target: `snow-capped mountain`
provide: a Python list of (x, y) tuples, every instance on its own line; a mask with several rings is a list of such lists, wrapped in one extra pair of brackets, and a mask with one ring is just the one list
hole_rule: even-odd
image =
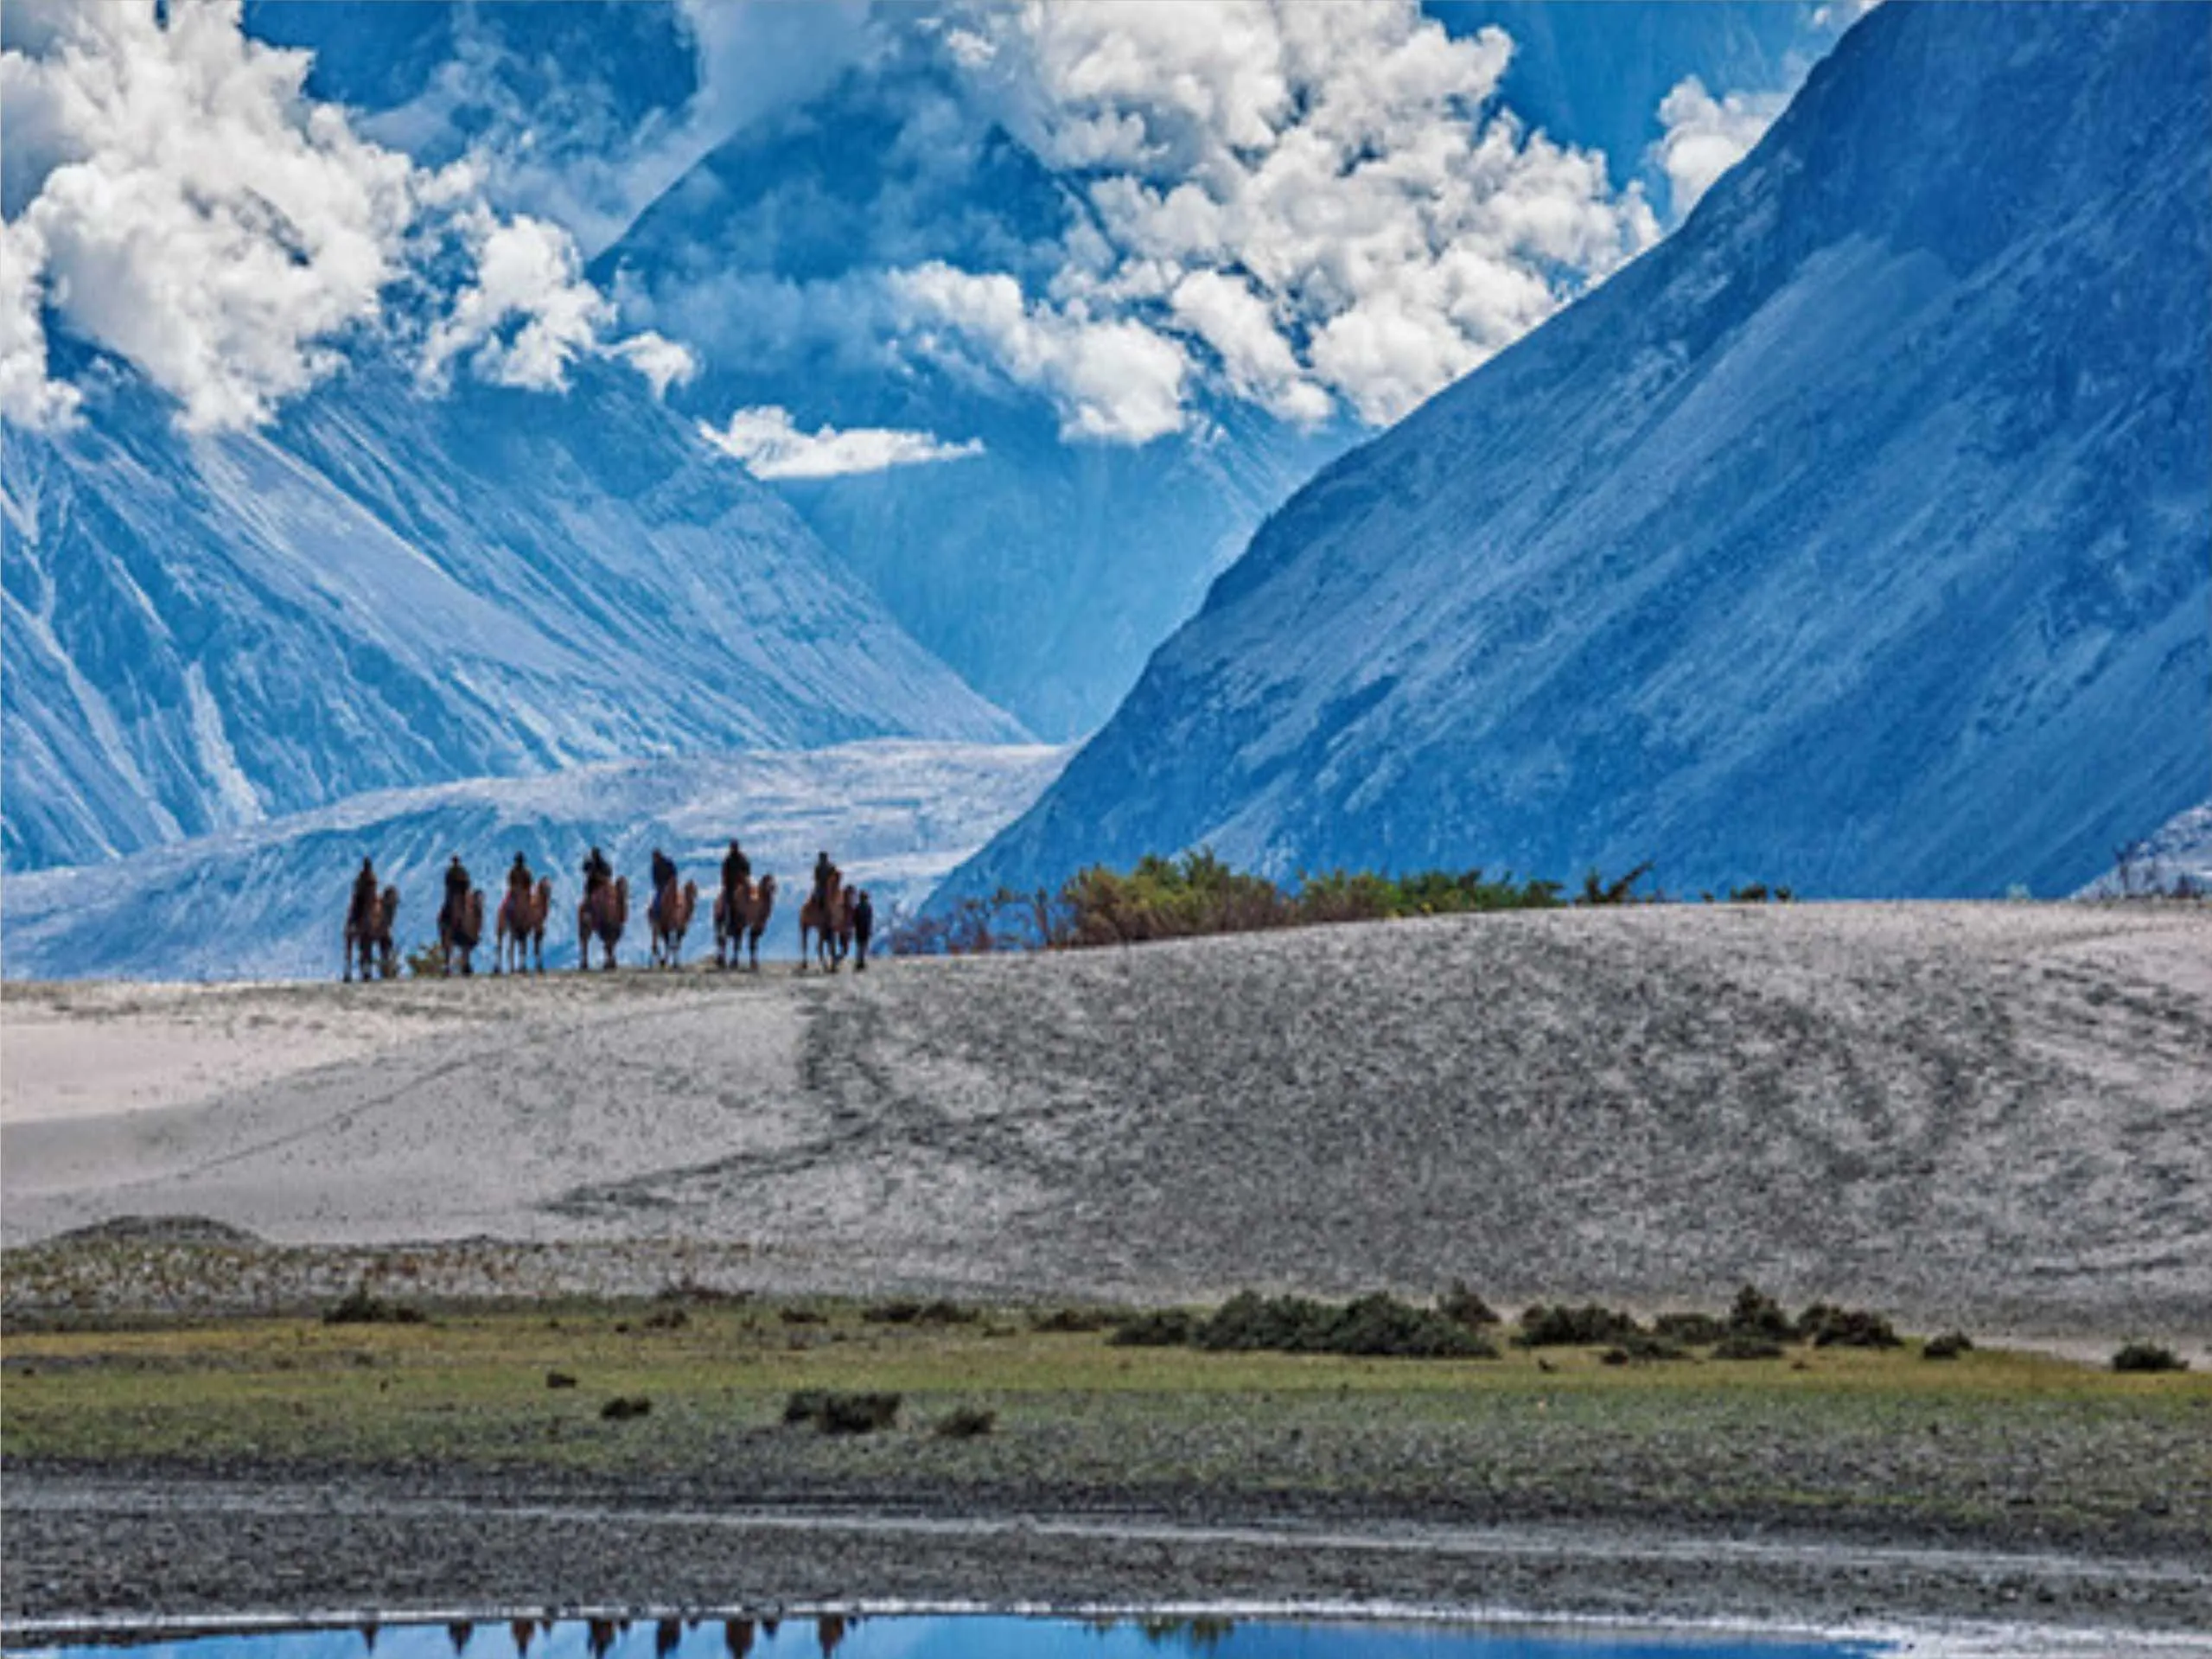
[(79, 429), (50, 436), (9, 430), (4, 452), (4, 848), (10, 871), (86, 862), (381, 789), (482, 775), (539, 772), (590, 761), (755, 745), (807, 747), (877, 736), (1015, 740), (1023, 731), (910, 638), (785, 506), (616, 365), (582, 362), (563, 396), (463, 384), (442, 399), (422, 395), (405, 370), (367, 358), (257, 431), (194, 438), (176, 430), (169, 403), (112, 362), (75, 361), (88, 399)]
[(1676, 236), (1310, 484), (1274, 517), (1040, 803), (954, 878), (954, 891), (1055, 880), (1079, 865), (1201, 844), (1263, 869), (1480, 865), (1565, 876), (1649, 859), (1677, 890), (1759, 877), (1818, 896), (2072, 891), (2107, 864), (2113, 847), (2205, 795), (2212, 775), (2212, 72), (2204, 7), (1889, 4), (1853, 28), (1750, 156), (1716, 186)]
[(1061, 239), (1083, 214), (1076, 186), (940, 84), (940, 68), (909, 41), (916, 61), (854, 71), (819, 98), (755, 124), (709, 155), (654, 202), (591, 269), (634, 316), (700, 348), (704, 369), (670, 399), (716, 426), (738, 408), (787, 409), (802, 432), (823, 426), (922, 432), (969, 452), (956, 459), (820, 478), (778, 478), (775, 486), (917, 639), (1037, 733), (1058, 738), (1089, 732), (1110, 713), (1157, 644), (1189, 615), (1263, 516), (1350, 439), (1342, 422), (1310, 432), (1228, 399), (1208, 401), (1190, 428), (1135, 444), (1066, 437), (1049, 399), (968, 364), (886, 350), (871, 334), (884, 271), (939, 261), (957, 268), (1012, 272), (1042, 284)]
[[(795, 947), (795, 915), (816, 852), (826, 849), (872, 894), (883, 926), (896, 907), (914, 908), (943, 875), (1032, 801), (1067, 758), (1065, 750), (1037, 745), (930, 743), (881, 739), (807, 752), (761, 752), (596, 765), (528, 779), (475, 779), (425, 788), (382, 792), (95, 866), (10, 875), (4, 890), (5, 973), (18, 979), (106, 975), (140, 979), (315, 978), (338, 973), (343, 910), (351, 880), (364, 853), (403, 896), (397, 935), (407, 949), (434, 938), (443, 865), (458, 852), (494, 907), (514, 852), (557, 883), (545, 955), (548, 966), (574, 966), (580, 863), (588, 846), (600, 845), (638, 894), (622, 954), (624, 962), (643, 961), (649, 941), (641, 900), (652, 849), (663, 848), (709, 893), (729, 837), (740, 836), (758, 874), (776, 873), (786, 896), (762, 948), (786, 958)], [(710, 910), (694, 921), (686, 960), (712, 953)]]

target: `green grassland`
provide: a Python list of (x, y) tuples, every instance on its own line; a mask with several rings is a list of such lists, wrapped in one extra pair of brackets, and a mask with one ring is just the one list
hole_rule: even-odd
[[(1918, 1342), (1890, 1351), (1790, 1347), (1781, 1360), (1603, 1364), (1596, 1348), (1502, 1349), (1496, 1359), (1374, 1359), (1114, 1346), (1104, 1330), (1044, 1330), (1036, 1312), (990, 1309), (956, 1323), (891, 1322), (856, 1304), (664, 1301), (437, 1311), (425, 1323), (339, 1324), (297, 1317), (92, 1330), (15, 1330), (0, 1346), (0, 1456), (15, 1467), (218, 1469), (229, 1475), (421, 1470), (550, 1484), (677, 1484), (722, 1497), (941, 1505), (1032, 1503), (1390, 1512), (1480, 1520), (1596, 1517), (1794, 1521), (1849, 1530), (2198, 1550), (2212, 1546), (2212, 1381), (2198, 1372), (2134, 1377), (2037, 1355), (1977, 1350), (1948, 1362), (1922, 1359)], [(806, 1389), (897, 1393), (901, 1411), (889, 1431), (848, 1437), (782, 1421), (790, 1394)], [(940, 1432), (961, 1410), (991, 1413), (985, 1432)], [(622, 1421), (602, 1414), (614, 1398), (649, 1400), (650, 1412)]]

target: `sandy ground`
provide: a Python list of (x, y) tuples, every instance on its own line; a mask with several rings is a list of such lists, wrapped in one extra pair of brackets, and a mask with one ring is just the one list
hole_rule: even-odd
[(755, 1288), (920, 1288), (1149, 1298), (1214, 1296), (1242, 1285), (1431, 1290), (1462, 1276), (1496, 1299), (1596, 1295), (1643, 1305), (1720, 1298), (1749, 1277), (1785, 1297), (1874, 1302), (1924, 1329), (1947, 1324), (2093, 1343), (2145, 1332), (2200, 1345), (2212, 1336), (2212, 911), (2193, 907), (1866, 905), (1567, 912), (1350, 928), (1055, 957), (883, 964), (864, 978), (646, 974), (362, 987), (9, 986), (4, 1001), (0, 1230), (12, 1245), (124, 1214), (207, 1216), (292, 1245), (488, 1238), (532, 1244), (539, 1271), (665, 1276), (672, 1251)]
[[(1783, 1296), (1876, 1304), (1922, 1330), (1948, 1325), (2103, 1353), (2122, 1336), (2158, 1336), (2202, 1363), (2212, 1330), (2212, 909), (2073, 905), (1678, 909), (1441, 920), (1043, 958), (887, 964), (864, 977), (647, 975), (353, 987), (7, 986), (0, 1012), (0, 1232), (11, 1247), (121, 1216), (201, 1216), (252, 1230), (267, 1247), (156, 1248), (10, 1251), (5, 1311), (312, 1306), (364, 1275), (422, 1294), (647, 1293), (680, 1278), (717, 1287), (1173, 1299), (1257, 1286), (1429, 1292), (1459, 1276), (1506, 1305), (1536, 1296), (1712, 1306), (1748, 1278)], [(1041, 1488), (1033, 1510), (941, 1500), (816, 1511), (801, 1491), (749, 1499), (673, 1471), (666, 1491), (471, 1488), (452, 1471), (87, 1471), (8, 1468), (5, 1615), (233, 1613), (343, 1605), (730, 1605), (895, 1597), (1045, 1602), (1331, 1598), (1370, 1611), (1411, 1603), (1949, 1630), (1976, 1652), (2212, 1651), (2212, 1569), (2124, 1540), (2049, 1547), (2030, 1510), (1997, 1509), (1990, 1539), (1826, 1537), (1763, 1523), (1450, 1526), (1408, 1514), (1268, 1515), (1199, 1492), (1168, 1512), (1103, 1513)]]

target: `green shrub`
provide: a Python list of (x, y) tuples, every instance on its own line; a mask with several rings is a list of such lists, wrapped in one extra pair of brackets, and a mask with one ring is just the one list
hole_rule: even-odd
[(1712, 1356), (1717, 1361), (1753, 1361), (1778, 1359), (1783, 1356), (1784, 1350), (1781, 1344), (1769, 1339), (1750, 1334), (1731, 1334), (1712, 1348)]
[(1189, 1345), (1195, 1341), (1201, 1324), (1196, 1316), (1185, 1310), (1168, 1310), (1138, 1313), (1117, 1323), (1108, 1341), (1112, 1345), (1162, 1347)]
[(322, 1314), (322, 1323), (328, 1324), (424, 1324), (426, 1316), (418, 1308), (390, 1302), (370, 1293), (365, 1280)]
[(1848, 1309), (1817, 1302), (1806, 1308), (1797, 1321), (1800, 1332), (1817, 1347), (1836, 1346), (1871, 1349), (1890, 1349), (1903, 1345), (1888, 1318), (1870, 1311)]
[(2167, 1347), (2146, 1342), (2136, 1341), (2123, 1345), (2113, 1356), (2112, 1369), (2118, 1373), (2166, 1373), (2186, 1371), (2189, 1363)]
[(1731, 1333), (1731, 1327), (1724, 1320), (1702, 1312), (1671, 1312), (1657, 1315), (1653, 1321), (1653, 1330), (1658, 1337), (1685, 1346), (1709, 1346), (1724, 1340)]
[(1954, 1360), (1973, 1350), (1973, 1344), (1965, 1332), (1954, 1330), (1932, 1337), (1922, 1346), (1922, 1359), (1933, 1361), (1947, 1361)]
[(1646, 1334), (1630, 1315), (1592, 1304), (1575, 1307), (1564, 1304), (1549, 1306), (1538, 1303), (1523, 1312), (1515, 1342), (1522, 1347), (1558, 1346), (1597, 1346), (1615, 1343)]
[(1501, 1324), (1501, 1317), (1478, 1295), (1460, 1280), (1454, 1280), (1449, 1290), (1437, 1299), (1437, 1311), (1449, 1318), (1471, 1330)]
[(933, 1432), (940, 1438), (962, 1439), (987, 1436), (995, 1431), (997, 1418), (995, 1411), (963, 1405), (937, 1421)]
[(1101, 1309), (1064, 1307), (1035, 1316), (1030, 1322), (1032, 1330), (1043, 1333), (1085, 1333), (1107, 1329), (1115, 1324), (1114, 1316)]
[(1731, 1305), (1727, 1324), (1731, 1334), (1781, 1343), (1795, 1340), (1800, 1332), (1776, 1300), (1748, 1283), (1740, 1288)]
[(1609, 1365), (1621, 1365), (1681, 1360), (1688, 1357), (1686, 1350), (1676, 1343), (1650, 1334), (1636, 1332), (1605, 1350), (1600, 1356), (1601, 1362)]
[(825, 1390), (804, 1390), (793, 1393), (787, 1401), (781, 1420), (787, 1426), (812, 1422), (823, 1434), (864, 1434), (889, 1429), (896, 1425), (903, 1398), (897, 1393), (851, 1393)]
[(650, 1413), (653, 1402), (644, 1395), (617, 1396), (609, 1399), (602, 1407), (600, 1414), (602, 1420), (619, 1422), (641, 1418)]

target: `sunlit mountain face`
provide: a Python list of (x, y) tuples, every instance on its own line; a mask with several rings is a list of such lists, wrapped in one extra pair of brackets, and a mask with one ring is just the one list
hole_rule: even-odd
[(956, 879), (954, 891), (1021, 889), (1085, 864), (1198, 845), (1282, 875), (1340, 866), (1512, 868), (1569, 877), (1650, 862), (1676, 892), (1762, 880), (1830, 896), (2068, 893), (2109, 865), (2113, 851), (2205, 799), (2212, 766), (2212, 126), (2204, 8), (1888, 5), (1858, 23), (1756, 148), (1664, 244), (1380, 437), (1327, 468), (1273, 517), (1050, 792)]

